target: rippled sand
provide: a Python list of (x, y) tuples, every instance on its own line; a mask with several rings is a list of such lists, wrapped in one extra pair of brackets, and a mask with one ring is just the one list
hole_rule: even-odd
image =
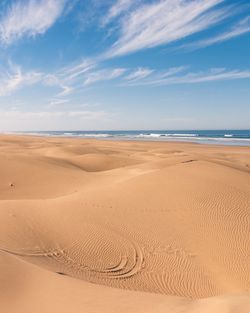
[(7, 313), (94, 312), (134, 312), (219, 312), (234, 313), (250, 313), (250, 147), (225, 147), (178, 143), (140, 142), (119, 142), (77, 139), (1, 136), (0, 141), (0, 303)]

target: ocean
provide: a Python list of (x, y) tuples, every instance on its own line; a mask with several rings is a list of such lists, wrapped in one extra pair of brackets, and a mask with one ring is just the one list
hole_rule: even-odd
[(110, 131), (40, 131), (18, 132), (13, 132), (20, 134), (44, 136), (72, 137), (85, 138), (92, 138), (106, 140), (126, 140), (149, 141), (171, 141), (194, 142), (204, 144), (236, 145), (245, 146), (250, 146), (250, 129), (248, 130), (154, 130)]

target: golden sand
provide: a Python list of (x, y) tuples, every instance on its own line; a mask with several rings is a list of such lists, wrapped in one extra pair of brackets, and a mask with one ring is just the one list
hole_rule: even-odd
[(0, 303), (4, 313), (56, 313), (101, 312), (105, 313), (120, 312), (145, 312), (236, 313), (250, 313), (250, 148), (202, 145), (186, 143), (138, 142), (122, 142), (57, 138), (24, 137), (20, 136), (0, 136), (0, 143)]

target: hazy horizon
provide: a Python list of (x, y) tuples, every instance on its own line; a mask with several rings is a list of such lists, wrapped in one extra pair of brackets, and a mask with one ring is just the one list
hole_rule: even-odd
[[(27, 131), (23, 130), (23, 132), (50, 132), (48, 131), (57, 132), (69, 131), (76, 132), (102, 132), (107, 131), (112, 132), (116, 132), (123, 131), (121, 132), (138, 131), (187, 131), (225, 131), (229, 130), (234, 131), (250, 131), (250, 128), (237, 128), (233, 129), (229, 128), (221, 128), (201, 129), (203, 128), (195, 129), (196, 128), (192, 129), (193, 128), (187, 129), (177, 129), (179, 128), (173, 129), (165, 129), (161, 128), (163, 129), (58, 129), (52, 130), (54, 129), (40, 130), (36, 129), (28, 130)], [(10, 130), (9, 132), (22, 132), (19, 130)], [(3, 132), (7, 132), (9, 131), (1, 131)]]

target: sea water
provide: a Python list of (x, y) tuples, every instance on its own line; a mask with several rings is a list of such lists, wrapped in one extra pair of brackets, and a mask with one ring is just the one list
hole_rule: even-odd
[[(102, 139), (109, 140), (128, 140), (151, 141), (172, 141), (193, 142), (207, 144), (239, 145), (242, 146), (250, 146), (250, 130), (144, 130), (108, 131), (37, 131), (21, 132), (25, 134), (43, 136), (73, 137)], [(21, 134), (20, 132), (17, 133)]]

